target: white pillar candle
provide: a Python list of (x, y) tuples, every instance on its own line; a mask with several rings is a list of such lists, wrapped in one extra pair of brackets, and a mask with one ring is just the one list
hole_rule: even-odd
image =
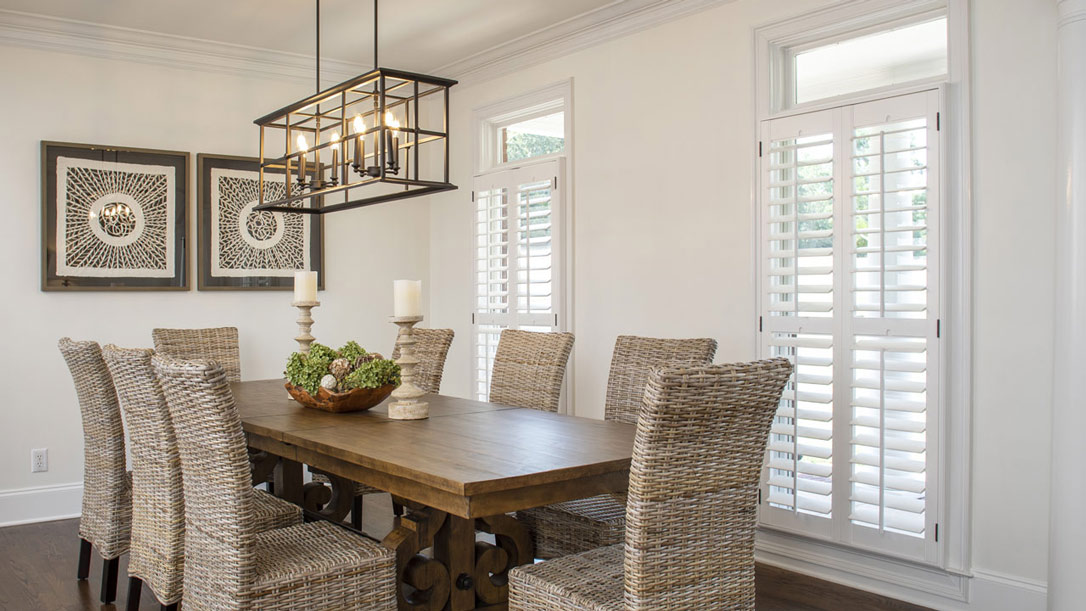
[(294, 302), (313, 302), (317, 301), (317, 271), (296, 271), (294, 279)]
[(415, 280), (394, 280), (394, 317), (410, 317), (422, 315), (421, 302), (421, 281)]

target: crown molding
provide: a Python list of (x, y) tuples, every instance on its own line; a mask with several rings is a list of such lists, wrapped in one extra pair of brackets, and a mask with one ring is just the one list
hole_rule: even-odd
[(640, 31), (734, 1), (730, 0), (618, 0), (596, 9), (437, 68), (434, 73), (457, 79), (463, 84), (487, 80), (617, 38)]
[[(210, 72), (296, 81), (312, 81), (314, 77), (314, 61), (312, 56), (140, 30), (0, 9), (0, 45), (18, 46), (72, 54)], [(366, 71), (371, 67), (322, 58), (322, 82), (341, 82)]]
[[(313, 56), (221, 42), (0, 9), (0, 44), (193, 70), (306, 82), (313, 80)], [(468, 82), (486, 80), (714, 7), (735, 0), (616, 0), (609, 4), (429, 71)], [(369, 67), (322, 57), (322, 82), (340, 82), (367, 71)]]

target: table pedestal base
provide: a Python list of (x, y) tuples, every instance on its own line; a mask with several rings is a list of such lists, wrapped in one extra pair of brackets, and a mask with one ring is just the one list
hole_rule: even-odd
[[(397, 518), (393, 531), (384, 539), (383, 544), (397, 552), (398, 602), (400, 611), (466, 611), (474, 609), (505, 609), (508, 596), (507, 572), (515, 566), (532, 562), (534, 549), (527, 529), (511, 517), (503, 515), (477, 519), (467, 519), (415, 504), (409, 504), (407, 515)], [(474, 540), (477, 529), (494, 535), (497, 545)], [(420, 552), (429, 547), (433, 547), (433, 558), (423, 556)]]

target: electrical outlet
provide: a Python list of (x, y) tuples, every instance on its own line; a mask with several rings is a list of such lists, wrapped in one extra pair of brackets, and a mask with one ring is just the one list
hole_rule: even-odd
[(44, 472), (48, 471), (48, 448), (42, 448), (40, 449), (33, 449), (31, 452), (31, 472)]

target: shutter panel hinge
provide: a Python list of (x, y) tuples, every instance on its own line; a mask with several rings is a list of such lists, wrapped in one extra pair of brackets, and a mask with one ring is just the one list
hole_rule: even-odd
[(763, 145), (761, 141), (759, 141), (758, 146), (758, 156), (761, 157), (763, 156), (763, 151), (762, 147)]
[(475, 202), (475, 194), (474, 189), (471, 193), (471, 201), (474, 202)]
[(935, 542), (939, 542), (939, 525), (937, 522), (935, 525), (935, 533), (934, 531), (935, 538)]
[(763, 317), (759, 315), (758, 331), (761, 332), (763, 331)]
[(936, 334), (937, 338), (941, 338), (941, 319), (937, 319), (937, 321)]
[(760, 487), (758, 490), (758, 504), (761, 504), (762, 502), (762, 491)]
[(476, 316), (475, 313), (472, 313), (471, 316), (471, 321), (473, 325), (475, 324), (475, 320)]
[(553, 179), (553, 188), (556, 189), (557, 189), (557, 176), (554, 176)]
[(937, 111), (936, 116), (936, 127), (937, 131), (941, 131), (941, 113)]
[(558, 328), (558, 316), (556, 313), (552, 316), (554, 316), (554, 327)]

